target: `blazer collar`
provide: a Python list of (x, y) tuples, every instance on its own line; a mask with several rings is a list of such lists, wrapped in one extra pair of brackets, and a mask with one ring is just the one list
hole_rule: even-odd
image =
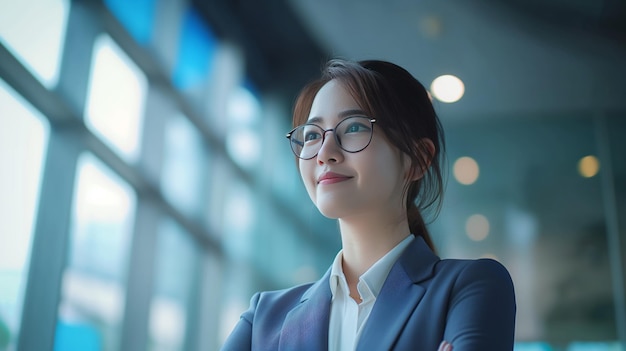
[[(421, 237), (416, 237), (393, 266), (381, 290), (380, 294), (366, 323), (357, 346), (357, 350), (390, 349), (415, 307), (421, 299), (425, 291), (418, 283), (430, 278), (433, 274), (435, 264), (439, 259), (430, 249)], [(300, 350), (304, 351), (323, 350), (328, 349), (328, 331), (331, 299), (332, 295), (329, 286), (330, 268), (324, 276), (309, 288), (303, 295), (299, 304), (288, 313), (284, 322), (279, 344), (279, 350)]]
[(422, 237), (416, 237), (403, 253), (396, 264), (401, 265), (408, 277), (412, 282), (417, 283), (432, 277), (436, 263), (441, 260), (428, 246)]
[(329, 282), (330, 274), (330, 268), (324, 276), (309, 288), (303, 295), (299, 304), (288, 313), (285, 319), (281, 333), (278, 350), (300, 350), (304, 351), (325, 350), (328, 348), (328, 330), (330, 314), (331, 294)]
[(417, 237), (404, 252), (392, 268), (382, 288), (381, 292), (365, 325), (357, 346), (357, 350), (377, 350), (390, 349), (399, 335), (411, 314), (425, 293), (425, 288), (418, 284), (432, 277), (435, 265), (440, 260), (430, 249), (421, 237)]

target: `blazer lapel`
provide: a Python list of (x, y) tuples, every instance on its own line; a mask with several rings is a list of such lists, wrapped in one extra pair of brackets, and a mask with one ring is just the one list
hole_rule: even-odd
[(391, 349), (411, 314), (423, 296), (426, 289), (418, 284), (432, 276), (435, 264), (439, 259), (429, 248), (421, 237), (416, 237), (394, 265), (389, 273), (361, 335), (356, 350), (387, 350)]
[(319, 280), (304, 294), (299, 304), (287, 314), (282, 328), (279, 344), (279, 350), (300, 350), (304, 351), (325, 350), (328, 348), (328, 330), (330, 313), (331, 295), (329, 283), (330, 270), (328, 270), (324, 276)]

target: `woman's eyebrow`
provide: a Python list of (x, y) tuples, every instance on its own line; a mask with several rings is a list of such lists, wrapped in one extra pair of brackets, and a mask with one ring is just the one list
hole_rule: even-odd
[[(349, 109), (351, 110), (346, 110), (341, 112), (337, 115), (338, 119), (341, 119), (349, 116), (358, 115), (365, 115), (365, 111), (358, 109)], [(306, 123), (316, 123), (320, 122), (324, 119), (320, 116), (316, 116), (309, 119), (308, 119)]]

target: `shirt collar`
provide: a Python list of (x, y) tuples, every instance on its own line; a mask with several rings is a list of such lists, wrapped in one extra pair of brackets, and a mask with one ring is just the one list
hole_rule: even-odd
[(331, 267), (331, 272), (329, 281), (330, 285), (330, 288), (332, 296), (332, 300), (335, 300), (336, 292), (340, 284), (342, 284), (341, 288), (345, 291), (347, 288), (347, 284), (344, 273), (343, 274), (342, 266), (343, 250), (340, 250), (336, 256)]
[[(371, 292), (376, 297), (377, 297), (393, 265), (404, 251), (414, 239), (414, 235), (409, 235), (370, 267), (359, 279), (359, 283), (363, 283)], [(329, 282), (333, 301), (334, 300), (338, 287), (348, 295), (348, 288), (346, 279), (342, 269), (342, 265), (343, 251), (341, 250), (336, 256), (331, 267), (331, 272)]]

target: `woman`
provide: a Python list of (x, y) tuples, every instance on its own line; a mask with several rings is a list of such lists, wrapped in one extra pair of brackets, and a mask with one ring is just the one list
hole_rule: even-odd
[(441, 164), (443, 156), (443, 132), (425, 88), (402, 67), (383, 61), (356, 62), (332, 60), (327, 65), (321, 78), (305, 87), (296, 101), (293, 118), (295, 128), (287, 136), (298, 161), (300, 174), (311, 199), (324, 216), (338, 219), (343, 247), (328, 271), (319, 281), (279, 291), (257, 293), (225, 344), (223, 350), (454, 350), (502, 351), (513, 349), (515, 310), (513, 285), (507, 270), (495, 260), (442, 260), (435, 255), (433, 245), (421, 214), (424, 210), (439, 206), (443, 187)]

